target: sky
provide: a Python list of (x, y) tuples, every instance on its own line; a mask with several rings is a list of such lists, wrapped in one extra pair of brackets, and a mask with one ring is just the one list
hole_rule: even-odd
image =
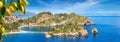
[(104, 16), (108, 15), (112, 16), (113, 15), (117, 16), (118, 14), (120, 17), (119, 13), (120, 15), (120, 0), (28, 0), (29, 2), (29, 4), (26, 8), (27, 11), (35, 13), (44, 12), (48, 11), (54, 13), (52, 14), (63, 13), (70, 13), (74, 12), (80, 15), (100, 15)]

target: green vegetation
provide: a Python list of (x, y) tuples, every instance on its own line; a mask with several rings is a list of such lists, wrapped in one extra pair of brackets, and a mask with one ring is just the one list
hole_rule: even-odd
[(9, 33), (9, 31), (15, 31), (17, 31), (15, 30), (19, 31), (19, 28), (18, 27), (22, 25), (40, 25), (49, 26), (53, 26), (54, 27), (50, 27), (52, 28), (51, 31), (53, 34), (62, 33), (66, 34), (72, 32), (79, 32), (80, 30), (84, 30), (84, 25), (81, 25), (81, 23), (85, 24), (86, 22), (87, 20), (88, 22), (88, 18), (84, 16), (80, 16), (74, 13), (66, 14), (68, 13), (62, 13), (54, 15), (51, 14), (53, 13), (47, 12), (43, 12), (39, 13), (39, 14), (32, 17), (31, 18), (19, 19), (18, 22), (14, 22), (9, 24), (9, 23), (4, 25), (7, 27), (5, 27)]
[(82, 28), (84, 27), (74, 24), (69, 23), (67, 24), (61, 25), (57, 27), (52, 28), (51, 32), (54, 33), (64, 33), (75, 32), (79, 31), (85, 28)]
[(18, 26), (19, 28), (20, 24), (16, 22), (12, 22), (14, 23), (7, 23), (3, 25), (5, 27), (6, 31), (7, 32), (14, 31), (18, 31), (19, 30)]
[(37, 14), (39, 15), (33, 16), (33, 17), (26, 20), (27, 22), (28, 20), (28, 23), (40, 25), (44, 25), (49, 26), (59, 25), (60, 26), (56, 26), (52, 28), (51, 32), (54, 33), (62, 33), (75, 32), (79, 31), (83, 29), (84, 29), (82, 25), (79, 24), (82, 23), (84, 24), (86, 20), (87, 21), (88, 20), (87, 17), (83, 16), (80, 16), (74, 13), (66, 14), (68, 13), (62, 13), (54, 15), (53, 15), (49, 12), (43, 12), (41, 13)]
[(66, 33), (73, 32), (77, 32), (85, 28), (82, 27), (84, 26), (79, 25), (79, 23), (83, 23), (87, 20), (89, 20), (84, 16), (79, 16), (74, 13), (70, 13), (72, 14), (66, 14), (62, 15), (62, 14), (57, 15), (57, 16), (64, 17), (64, 18), (59, 20), (59, 21), (62, 20), (60, 21), (67, 20), (67, 22), (62, 25), (57, 26), (51, 29), (53, 30), (50, 32), (55, 33)]
[[(25, 14), (25, 8), (23, 8), (29, 4), (27, 0), (15, 0), (17, 1), (9, 0), (11, 1), (5, 0), (0, 0), (0, 42), (2, 42), (2, 35), (6, 33), (5, 32), (6, 30), (4, 29), (7, 29), (8, 27), (8, 29), (16, 27), (15, 28), (18, 26), (16, 26), (17, 24), (18, 23), (7, 24), (6, 26), (6, 21), (4, 17), (7, 16), (11, 16), (11, 14), (17, 11), (19, 11)], [(7, 25), (11, 25), (11, 26), (9, 26)], [(14, 26), (12, 26), (12, 25), (16, 25)], [(8, 3), (9, 2), (11, 3)], [(10, 27), (11, 28), (9, 28), (9, 27)], [(5, 28), (4, 28), (4, 27), (5, 27)]]

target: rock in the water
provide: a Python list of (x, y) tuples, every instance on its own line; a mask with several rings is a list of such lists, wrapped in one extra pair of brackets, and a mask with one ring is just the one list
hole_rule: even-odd
[(92, 34), (94, 34), (94, 35), (98, 34), (98, 32), (97, 28), (93, 28), (92, 30)]
[(46, 34), (46, 38), (50, 38), (51, 36), (52, 35)]
[(87, 26), (92, 25), (90, 23), (86, 23)]
[(88, 34), (87, 30), (80, 30), (79, 34), (84, 37), (88, 36)]

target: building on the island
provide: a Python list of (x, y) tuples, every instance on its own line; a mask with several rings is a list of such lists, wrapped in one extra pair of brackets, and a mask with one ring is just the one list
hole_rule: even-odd
[(7, 23), (13, 22), (17, 22), (19, 19), (18, 20), (17, 16), (5, 16), (5, 18), (7, 21)]

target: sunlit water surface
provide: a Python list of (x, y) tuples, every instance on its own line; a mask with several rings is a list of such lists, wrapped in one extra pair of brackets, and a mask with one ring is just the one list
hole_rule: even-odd
[[(62, 38), (58, 37), (51, 37), (50, 39), (46, 39), (44, 34), (37, 34), (39, 33), (32, 34), (34, 33), (30, 34), (32, 33), (22, 34), (14, 34), (13, 36), (13, 34), (6, 37), (3, 37), (3, 41), (6, 42), (119, 42), (120, 41), (119, 37), (120, 39), (120, 17), (114, 17), (110, 16), (106, 17), (104, 16), (101, 16), (97, 17), (88, 17), (91, 21), (95, 22), (95, 25), (89, 26), (85, 29), (87, 29), (89, 34), (88, 33), (88, 37), (84, 38), (85, 37), (80, 37), (76, 38), (72, 37), (66, 37)], [(49, 27), (45, 27), (48, 29), (46, 29), (42, 27), (37, 27), (39, 28), (34, 27), (32, 28), (24, 27), (24, 29), (21, 29), (26, 31), (41, 32), (49, 32), (50, 30), (50, 28)], [(98, 29), (99, 30), (99, 34), (97, 36), (93, 36), (91, 33), (92, 28), (94, 28), (94, 27)]]

